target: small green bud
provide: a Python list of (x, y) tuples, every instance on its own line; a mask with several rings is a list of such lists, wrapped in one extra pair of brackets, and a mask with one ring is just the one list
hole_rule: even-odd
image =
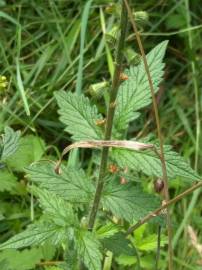
[(121, 13), (121, 5), (118, 3), (112, 3), (108, 5), (105, 9), (105, 11), (107, 14), (111, 14), (117, 17), (120, 17)]
[(8, 86), (8, 82), (6, 77), (4, 76), (0, 76), (0, 91), (3, 90), (1, 91), (6, 90), (4, 89)]
[(132, 48), (129, 47), (125, 49), (124, 53), (129, 63), (133, 65), (138, 65), (140, 63), (141, 59), (141, 55), (135, 52)]
[(85, 229), (88, 228), (88, 221), (87, 217), (83, 216), (81, 219), (81, 227)]
[(119, 28), (118, 26), (114, 26), (112, 29), (105, 34), (106, 41), (109, 45), (109, 46), (113, 48), (114, 47), (115, 47), (117, 40), (118, 32)]
[(105, 90), (108, 88), (109, 84), (108, 82), (104, 81), (105, 82), (101, 82), (94, 84), (90, 85), (90, 86), (87, 92), (93, 97), (97, 99), (101, 98), (103, 95)]
[(147, 12), (143, 11), (138, 11), (133, 13), (135, 18), (135, 20), (138, 24), (143, 25), (148, 22), (149, 18), (149, 16)]

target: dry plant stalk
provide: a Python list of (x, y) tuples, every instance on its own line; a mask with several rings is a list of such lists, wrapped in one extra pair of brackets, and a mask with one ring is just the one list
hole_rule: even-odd
[(192, 227), (189, 225), (188, 224), (187, 231), (190, 238), (191, 245), (195, 248), (200, 257), (202, 258), (202, 244), (199, 243), (197, 235), (193, 228), (194, 227)]
[[(157, 130), (160, 148), (160, 159), (161, 161), (163, 178), (165, 190), (165, 199), (168, 203), (169, 199), (168, 182), (166, 166), (164, 154), (163, 143), (163, 139), (161, 131), (159, 114), (158, 111), (157, 101), (156, 101), (154, 88), (146, 57), (145, 53), (140, 36), (136, 24), (135, 19), (127, 0), (123, 0), (125, 4), (132, 27), (136, 36), (137, 41), (142, 57), (149, 84), (151, 92), (153, 106), (155, 115)], [(169, 256), (168, 262), (169, 270), (173, 270), (173, 263), (172, 238), (172, 234), (171, 219), (169, 211), (169, 209), (167, 209), (167, 218), (168, 240), (168, 258)]]

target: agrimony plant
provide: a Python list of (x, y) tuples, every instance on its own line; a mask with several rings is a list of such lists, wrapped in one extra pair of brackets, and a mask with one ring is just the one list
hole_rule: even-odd
[[(142, 143), (153, 145), (152, 149), (137, 150), (103, 147), (101, 157), (96, 152), (99, 166), (95, 160), (93, 169), (95, 173), (90, 175), (82, 168), (66, 166), (63, 162), (58, 173), (53, 162), (43, 161), (34, 164), (26, 169), (27, 176), (33, 184), (31, 190), (37, 199), (43, 212), (42, 216), (22, 232), (14, 236), (0, 246), (1, 250), (12, 248), (14, 249), (41, 245), (48, 243), (62, 247), (64, 252), (65, 267), (69, 269), (81, 269), (85, 267), (90, 270), (101, 270), (106, 253), (110, 250), (114, 260), (121, 261), (120, 256), (131, 256), (136, 253), (135, 243), (132, 238), (126, 238), (126, 232), (130, 225), (147, 215), (162, 204), (158, 197), (145, 191), (140, 182), (134, 180), (147, 177), (162, 177), (161, 161), (157, 153), (159, 146), (154, 142), (149, 142), (147, 138), (141, 138)], [(106, 140), (124, 140), (129, 123), (141, 116), (140, 110), (151, 103), (151, 96), (148, 82), (142, 59), (139, 64), (123, 71), (122, 67), (124, 42), (127, 26), (127, 16), (124, 3), (122, 7), (121, 28), (116, 57), (116, 67), (111, 91), (109, 95), (109, 105), (106, 113), (107, 117), (105, 125), (104, 117), (96, 106), (92, 104), (88, 97), (74, 93), (62, 91), (54, 92), (59, 108), (60, 120), (64, 123), (66, 132), (72, 135), (72, 142), (78, 142), (83, 141), (88, 142)], [(170, 146), (164, 146), (165, 157), (169, 180), (176, 177), (191, 182), (198, 180), (198, 176), (190, 167), (179, 154), (173, 151)], [(168, 41), (163, 41), (146, 55), (155, 90), (157, 92), (163, 76), (164, 65), (163, 61)], [(1, 158), (5, 158), (14, 150), (10, 150), (4, 136)], [(156, 218), (157, 223), (162, 223), (162, 218)], [(15, 141), (18, 133), (10, 137)], [(124, 80), (121, 80), (121, 74), (124, 74)], [(99, 178), (95, 185), (95, 176)], [(8, 128), (7, 136), (12, 131)]]

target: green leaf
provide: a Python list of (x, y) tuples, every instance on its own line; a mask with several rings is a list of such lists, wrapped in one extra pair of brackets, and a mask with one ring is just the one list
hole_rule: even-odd
[(77, 235), (77, 242), (76, 240), (77, 251), (79, 256), (84, 263), (88, 270), (100, 270), (102, 269), (101, 265), (102, 255), (100, 251), (100, 242), (98, 241), (93, 233), (86, 231), (79, 231)]
[[(114, 125), (117, 130), (123, 130), (127, 129), (129, 122), (135, 119), (140, 115), (137, 111), (151, 103), (151, 94), (147, 75), (145, 71), (143, 60), (141, 60), (140, 64), (136, 66), (132, 66), (129, 70), (123, 72), (128, 75), (128, 79), (120, 84), (117, 100), (117, 104), (115, 114)], [(148, 64), (154, 87), (156, 93), (163, 76), (164, 63), (161, 62), (164, 56), (168, 41), (162, 42), (149, 52), (146, 57)]]
[[(114, 149), (112, 155), (114, 159), (115, 159), (119, 166), (124, 168), (127, 167), (136, 171), (141, 171), (147, 175), (150, 176), (162, 177), (162, 169), (161, 162), (157, 155), (151, 150), (147, 150), (139, 152), (137, 151), (133, 151), (122, 149)], [(191, 168), (179, 154), (171, 150), (169, 146), (164, 146), (164, 152), (168, 178), (174, 178), (177, 176), (190, 181), (195, 181), (200, 179), (196, 172)]]
[(96, 125), (96, 121), (102, 119), (102, 116), (98, 112), (96, 106), (91, 106), (89, 99), (83, 95), (77, 95), (79, 94), (69, 92), (67, 93), (64, 91), (58, 91), (60, 92), (55, 92), (55, 96), (57, 100), (59, 107), (60, 120), (66, 125), (65, 131), (66, 131), (73, 135), (72, 138), (75, 140), (83, 140), (102, 139), (102, 134), (101, 129)]
[(12, 270), (9, 266), (9, 264), (7, 260), (3, 259), (4, 260), (0, 260), (0, 269), (3, 270)]
[(83, 170), (76, 168), (67, 168), (63, 166), (61, 168), (61, 174), (55, 173), (53, 164), (46, 162), (42, 162), (34, 164), (26, 169), (26, 171), (31, 180), (40, 184), (40, 187), (54, 192), (60, 196), (64, 199), (71, 202), (80, 203), (84, 203), (89, 202), (92, 198), (94, 191), (94, 187), (90, 181), (86, 176)]
[(76, 219), (71, 205), (64, 200), (53, 192), (45, 191), (35, 187), (31, 187), (34, 192), (34, 194), (38, 196), (39, 198), (40, 205), (44, 211), (44, 213), (48, 215), (48, 218), (52, 219), (55, 224), (59, 226), (69, 226), (74, 225), (75, 227), (78, 222)]
[(44, 270), (64, 270), (64, 268), (61, 268), (57, 266), (49, 266), (44, 268), (46, 269)]
[[(155, 234), (151, 234), (146, 237), (145, 237), (139, 241), (140, 242), (135, 241), (135, 237), (134, 239), (134, 243), (137, 248), (142, 251), (149, 251), (156, 250), (157, 243), (158, 239), (158, 236)], [(161, 234), (161, 244), (160, 242), (161, 247), (163, 247), (167, 244), (168, 240), (167, 242), (167, 237), (165, 235)]]
[(135, 264), (136, 264), (137, 260), (137, 259), (134, 255), (132, 256), (127, 255), (123, 254), (124, 255), (120, 255), (117, 259), (116, 257), (116, 262), (120, 265), (127, 266), (131, 266)]
[(130, 222), (136, 221), (148, 214), (150, 212), (156, 209), (159, 205), (157, 198), (155, 196), (145, 193), (140, 187), (136, 186), (132, 183), (125, 184), (121, 184), (113, 179), (105, 186), (102, 197), (102, 201), (103, 207), (112, 212), (116, 216), (120, 218), (124, 218), (126, 220)]
[(45, 149), (45, 145), (44, 141), (40, 138), (32, 135), (28, 135), (20, 139), (19, 143), (19, 147), (17, 151), (8, 159), (7, 160), (7, 164), (11, 167), (18, 171), (23, 171), (25, 167), (36, 161), (40, 160), (43, 154)]
[(100, 239), (108, 238), (110, 237), (117, 233), (120, 229), (118, 225), (113, 223), (108, 223), (102, 226), (98, 229), (96, 230), (96, 234), (99, 240)]
[(134, 251), (132, 247), (129, 245), (131, 244), (130, 242), (122, 232), (115, 233), (112, 237), (103, 239), (102, 242), (103, 245), (106, 249), (111, 251), (116, 256), (120, 256), (121, 254), (134, 255)]
[(6, 159), (15, 153), (19, 145), (20, 131), (16, 131), (16, 132), (11, 128), (10, 127), (6, 127), (5, 129), (5, 133), (6, 134), (2, 135), (1, 149), (2, 149), (0, 154), (1, 156), (1, 160), (5, 161)]
[(34, 245), (44, 244), (47, 240), (51, 241), (51, 243), (56, 245), (57, 244), (62, 240), (65, 238), (65, 230), (62, 228), (53, 224), (49, 224), (39, 223), (37, 224), (33, 224), (29, 226), (26, 230), (14, 236), (4, 243), (3, 242), (0, 246), (0, 250), (6, 249), (10, 249), (14, 248), (14, 249), (26, 247)]
[(28, 249), (21, 251), (9, 249), (10, 250), (4, 250), (4, 251), (0, 253), (0, 261), (5, 259), (7, 262), (9, 266), (9, 269), (16, 270), (27, 270), (35, 268), (35, 265), (40, 262), (43, 257), (43, 254), (42, 254), (40, 249), (34, 248), (33, 248), (29, 250)]
[(0, 170), (0, 192), (7, 191), (11, 192), (12, 191), (16, 188), (17, 182), (17, 178), (11, 173), (6, 170), (2, 169), (4, 170)]

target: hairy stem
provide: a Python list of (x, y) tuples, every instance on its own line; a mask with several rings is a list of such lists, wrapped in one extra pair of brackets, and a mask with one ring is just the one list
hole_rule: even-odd
[[(163, 178), (165, 191), (165, 198), (166, 202), (169, 201), (168, 181), (167, 174), (166, 165), (164, 155), (163, 143), (163, 139), (161, 131), (160, 122), (157, 103), (156, 101), (154, 88), (152, 80), (149, 69), (141, 39), (136, 25), (135, 20), (127, 0), (124, 0), (133, 29), (136, 35), (136, 37), (141, 54), (143, 59), (145, 70), (147, 75), (152, 97), (153, 105), (155, 116), (157, 128), (157, 131), (159, 140), (161, 161)], [(172, 237), (171, 220), (170, 216), (169, 209), (167, 209), (167, 219), (168, 239), (168, 251), (169, 261), (168, 259), (169, 265), (169, 270), (173, 270), (173, 264), (172, 259), (173, 255), (172, 246)]]
[[(113, 78), (112, 87), (110, 94), (110, 100), (108, 108), (106, 124), (104, 139), (105, 140), (110, 140), (112, 131), (113, 121), (116, 104), (116, 99), (120, 82), (120, 74), (122, 70), (123, 52), (124, 44), (127, 28), (127, 20), (128, 20), (126, 8), (124, 4), (124, 2), (122, 2), (122, 7), (120, 27), (120, 34), (117, 47), (115, 62), (115, 69)], [(89, 230), (92, 230), (95, 222), (96, 216), (99, 206), (101, 196), (104, 184), (104, 180), (107, 167), (107, 164), (109, 149), (108, 147), (103, 147), (101, 157), (100, 169), (99, 174), (96, 190), (92, 207), (90, 213), (88, 226)]]
[(177, 202), (186, 196), (190, 194), (194, 191), (202, 187), (202, 182), (199, 182), (183, 192), (174, 198), (168, 201), (160, 207), (155, 210), (147, 215), (136, 223), (136, 224), (133, 225), (127, 230), (126, 235), (128, 235), (132, 233), (135, 230), (151, 219), (161, 214), (162, 212), (162, 210), (169, 208), (167, 207)]

